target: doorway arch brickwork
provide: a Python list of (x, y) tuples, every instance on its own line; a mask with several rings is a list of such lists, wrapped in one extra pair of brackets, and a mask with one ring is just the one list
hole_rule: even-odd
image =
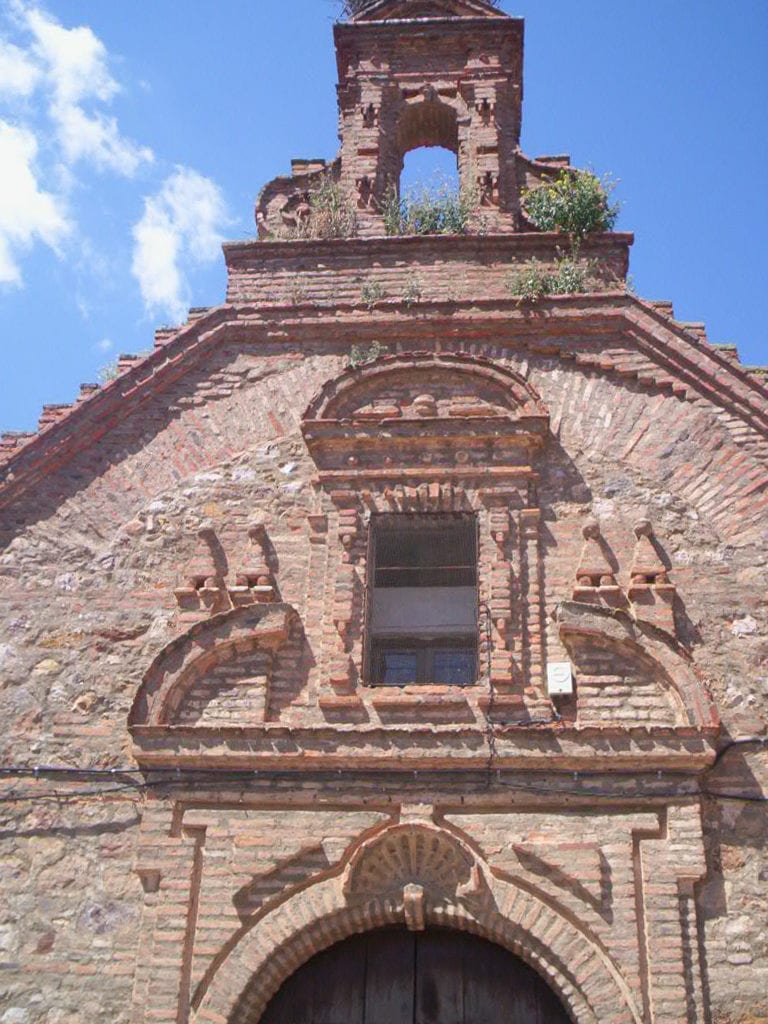
[[(578, 1024), (641, 1024), (642, 1011), (609, 953), (565, 912), (509, 879), (500, 879), (470, 847), (445, 828), (422, 822), (396, 825), (358, 845), (339, 872), (287, 898), (257, 922), (231, 950), (211, 977), (206, 992), (200, 992), (191, 1019), (200, 1024), (250, 1024), (258, 1020), (265, 1007), (287, 978), (316, 953), (352, 935), (392, 925), (406, 925), (411, 928), (446, 927), (479, 935), (515, 953), (545, 978)], [(413, 900), (421, 903), (421, 914), (414, 911)], [(376, 881), (390, 879), (385, 887)]]

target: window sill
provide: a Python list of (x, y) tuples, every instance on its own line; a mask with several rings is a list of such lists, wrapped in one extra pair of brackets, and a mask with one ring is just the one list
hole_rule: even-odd
[(438, 707), (467, 705), (467, 691), (474, 687), (451, 685), (417, 684), (401, 687), (380, 684), (369, 687), (372, 706), (381, 708), (404, 707)]

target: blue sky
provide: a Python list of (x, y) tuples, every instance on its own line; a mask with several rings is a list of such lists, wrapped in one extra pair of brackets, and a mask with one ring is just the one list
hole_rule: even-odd
[[(154, 326), (183, 320), (186, 306), (217, 304), (225, 292), (220, 240), (253, 236), (253, 201), (262, 183), (288, 170), (291, 157), (333, 157), (336, 152), (335, 69), (331, 30), (338, 6), (331, 0), (54, 0), (0, 0), (0, 429), (33, 429), (43, 403), (72, 401), (81, 382), (96, 381), (99, 368), (119, 354), (151, 348)], [(736, 0), (729, 6), (712, 0), (581, 0), (501, 0), (504, 11), (527, 18), (522, 148), (530, 155), (568, 152), (576, 164), (616, 176), (623, 207), (618, 229), (636, 232), (631, 267), (637, 292), (644, 297), (673, 299), (679, 319), (706, 321), (711, 342), (737, 342), (744, 363), (768, 363), (768, 331), (761, 307), (768, 292), (768, 7), (764, 0)]]

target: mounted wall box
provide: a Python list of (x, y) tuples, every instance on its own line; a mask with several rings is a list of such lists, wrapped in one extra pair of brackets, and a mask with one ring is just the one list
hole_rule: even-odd
[(571, 662), (558, 662), (547, 665), (547, 687), (549, 696), (562, 695), (571, 695), (573, 692), (573, 679)]

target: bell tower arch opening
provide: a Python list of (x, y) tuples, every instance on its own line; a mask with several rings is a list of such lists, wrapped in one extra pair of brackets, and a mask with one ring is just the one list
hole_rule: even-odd
[(399, 173), (395, 184), (398, 195), (404, 197), (437, 190), (458, 193), (461, 185), (459, 150), (460, 146), (457, 114), (455, 109), (447, 104), (432, 100), (406, 106), (397, 122), (396, 140), (399, 159)]
[(313, 956), (283, 984), (260, 1019), (260, 1024), (329, 1024), (382, 1024), (389, 1021), (399, 1024), (511, 1024), (568, 1024), (570, 1017), (555, 993), (536, 971), (505, 948), (470, 933), (440, 929), (412, 932), (402, 928), (385, 928), (350, 937)]
[(400, 179), (399, 195), (406, 196), (412, 193), (418, 194), (419, 190), (439, 188), (455, 193), (459, 191), (459, 178), (457, 161), (454, 153), (442, 147), (429, 147), (423, 146), (405, 152)]

